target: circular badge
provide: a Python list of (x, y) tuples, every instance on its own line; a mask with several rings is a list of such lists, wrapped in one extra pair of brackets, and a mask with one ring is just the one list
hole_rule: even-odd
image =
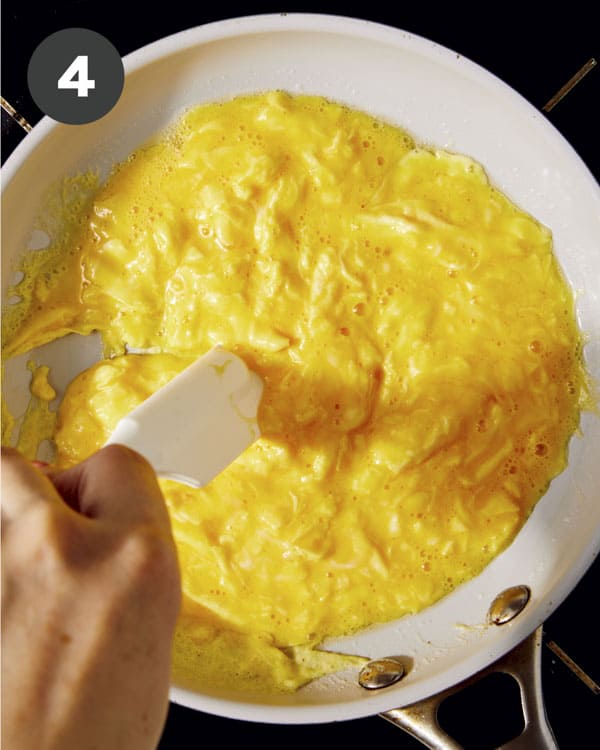
[(53, 33), (40, 43), (32, 55), (28, 68), (28, 84), (31, 95), (39, 108), (47, 115), (60, 122), (70, 124), (84, 124), (97, 120), (110, 111), (120, 97), (124, 83), (124, 70), (122, 60), (116, 48), (107, 38), (92, 30), (81, 28), (70, 28)]

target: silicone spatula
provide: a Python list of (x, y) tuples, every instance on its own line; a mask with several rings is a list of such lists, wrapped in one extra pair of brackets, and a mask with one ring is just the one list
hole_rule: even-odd
[(176, 480), (194, 487), (203, 487), (229, 465), (260, 436), (257, 415), (263, 389), (263, 382), (257, 374), (249, 370), (242, 359), (220, 347), (215, 347), (185, 369), (147, 399), (120, 421), (107, 443), (119, 443), (134, 449), (146, 458), (159, 476)]

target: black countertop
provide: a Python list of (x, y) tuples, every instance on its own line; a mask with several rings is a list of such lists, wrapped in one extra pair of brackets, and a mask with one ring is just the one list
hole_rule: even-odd
[[(64, 1), (50, 0), (41, 7), (13, 0), (4, 0), (2, 7), (2, 97), (33, 126), (43, 116), (29, 96), (26, 77), (28, 61), (39, 42), (54, 31), (77, 26), (96, 30), (110, 39), (122, 55), (174, 32), (225, 18), (262, 13), (291, 12), (315, 12), (363, 18), (397, 27), (437, 42), (474, 61), (499, 77), (539, 109), (573, 146), (597, 180), (600, 180), (599, 113), (600, 97), (600, 63), (548, 112), (543, 107), (590, 59), (600, 60), (600, 35), (590, 4), (575, 3), (529, 9), (525, 3), (469, 4), (449, 3), (440, 8), (421, 3), (398, 4), (371, 2), (355, 6), (344, 3), (238, 3), (222, 0), (215, 11), (199, 4), (174, 1), (166, 5), (127, 4), (113, 0), (76, 0)], [(598, 747), (597, 713), (600, 709), (599, 695), (593, 684), (600, 684), (600, 662), (598, 656), (596, 601), (600, 587), (600, 562), (597, 558), (575, 589), (545, 623), (542, 653), (542, 681), (547, 713), (561, 750)], [(204, 714), (171, 704), (159, 750), (202, 747), (206, 742), (258, 744), (265, 750), (291, 741), (318, 747), (338, 743), (389, 743), (399, 750), (424, 747), (417, 741), (379, 716), (328, 724), (291, 726), (242, 722)], [(456, 707), (457, 737), (468, 750), (492, 750), (495, 734), (465, 729), (464, 710), (483, 719), (477, 725), (506, 724), (507, 697), (491, 688), (491, 698), (470, 707)], [(2, 161), (6, 159), (27, 132), (2, 109)], [(592, 679), (589, 685), (556, 654), (555, 643)]]

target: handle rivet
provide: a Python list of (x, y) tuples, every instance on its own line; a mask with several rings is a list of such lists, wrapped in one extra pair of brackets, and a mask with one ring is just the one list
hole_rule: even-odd
[(524, 585), (518, 585), (506, 589), (499, 594), (493, 601), (488, 611), (488, 618), (489, 622), (498, 626), (507, 623), (520, 614), (528, 603), (531, 595), (530, 589)]
[(387, 657), (368, 662), (360, 671), (358, 680), (361, 687), (371, 690), (387, 687), (397, 682), (404, 677), (406, 671), (404, 665), (400, 660), (393, 657)]

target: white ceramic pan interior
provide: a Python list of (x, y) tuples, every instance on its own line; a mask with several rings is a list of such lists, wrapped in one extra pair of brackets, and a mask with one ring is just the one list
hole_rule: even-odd
[[(3, 169), (3, 289), (9, 283), (16, 258), (28, 244), (35, 215), (46, 187), (62, 176), (94, 167), (104, 172), (177, 116), (183, 108), (206, 101), (274, 88), (328, 96), (407, 128), (417, 140), (469, 155), (482, 162), (494, 184), (553, 231), (557, 256), (576, 294), (579, 322), (588, 339), (585, 355), (591, 374), (600, 379), (600, 189), (576, 153), (542, 115), (506, 85), (470, 61), (421, 37), (361, 20), (294, 14), (249, 17), (210, 24), (169, 37), (129, 55), (125, 60), (126, 84), (118, 105), (103, 119), (86, 126), (64, 126), (44, 118), (18, 147)], [(290, 696), (273, 699), (250, 698), (236, 693), (195, 694), (173, 685), (171, 697), (176, 702), (208, 712), (239, 719), (284, 723), (326, 722), (367, 716), (417, 701), (469, 676), (511, 649), (549, 616), (583, 575), (600, 547), (600, 420), (587, 414), (582, 421), (582, 435), (571, 442), (569, 469), (556, 479), (513, 544), (477, 578), (424, 612), (325, 646), (374, 658), (399, 654), (411, 658), (414, 665), (405, 680), (382, 691), (366, 691), (357, 685), (357, 673), (327, 677)], [(70, 337), (47, 347), (39, 359), (51, 365), (59, 388), (97, 357), (96, 343)], [(485, 625), (488, 606), (498, 592), (517, 583), (529, 586), (533, 596), (524, 613), (502, 628)], [(18, 412), (26, 404), (28, 377), (22, 359), (8, 363), (5, 386), (8, 402)]]

